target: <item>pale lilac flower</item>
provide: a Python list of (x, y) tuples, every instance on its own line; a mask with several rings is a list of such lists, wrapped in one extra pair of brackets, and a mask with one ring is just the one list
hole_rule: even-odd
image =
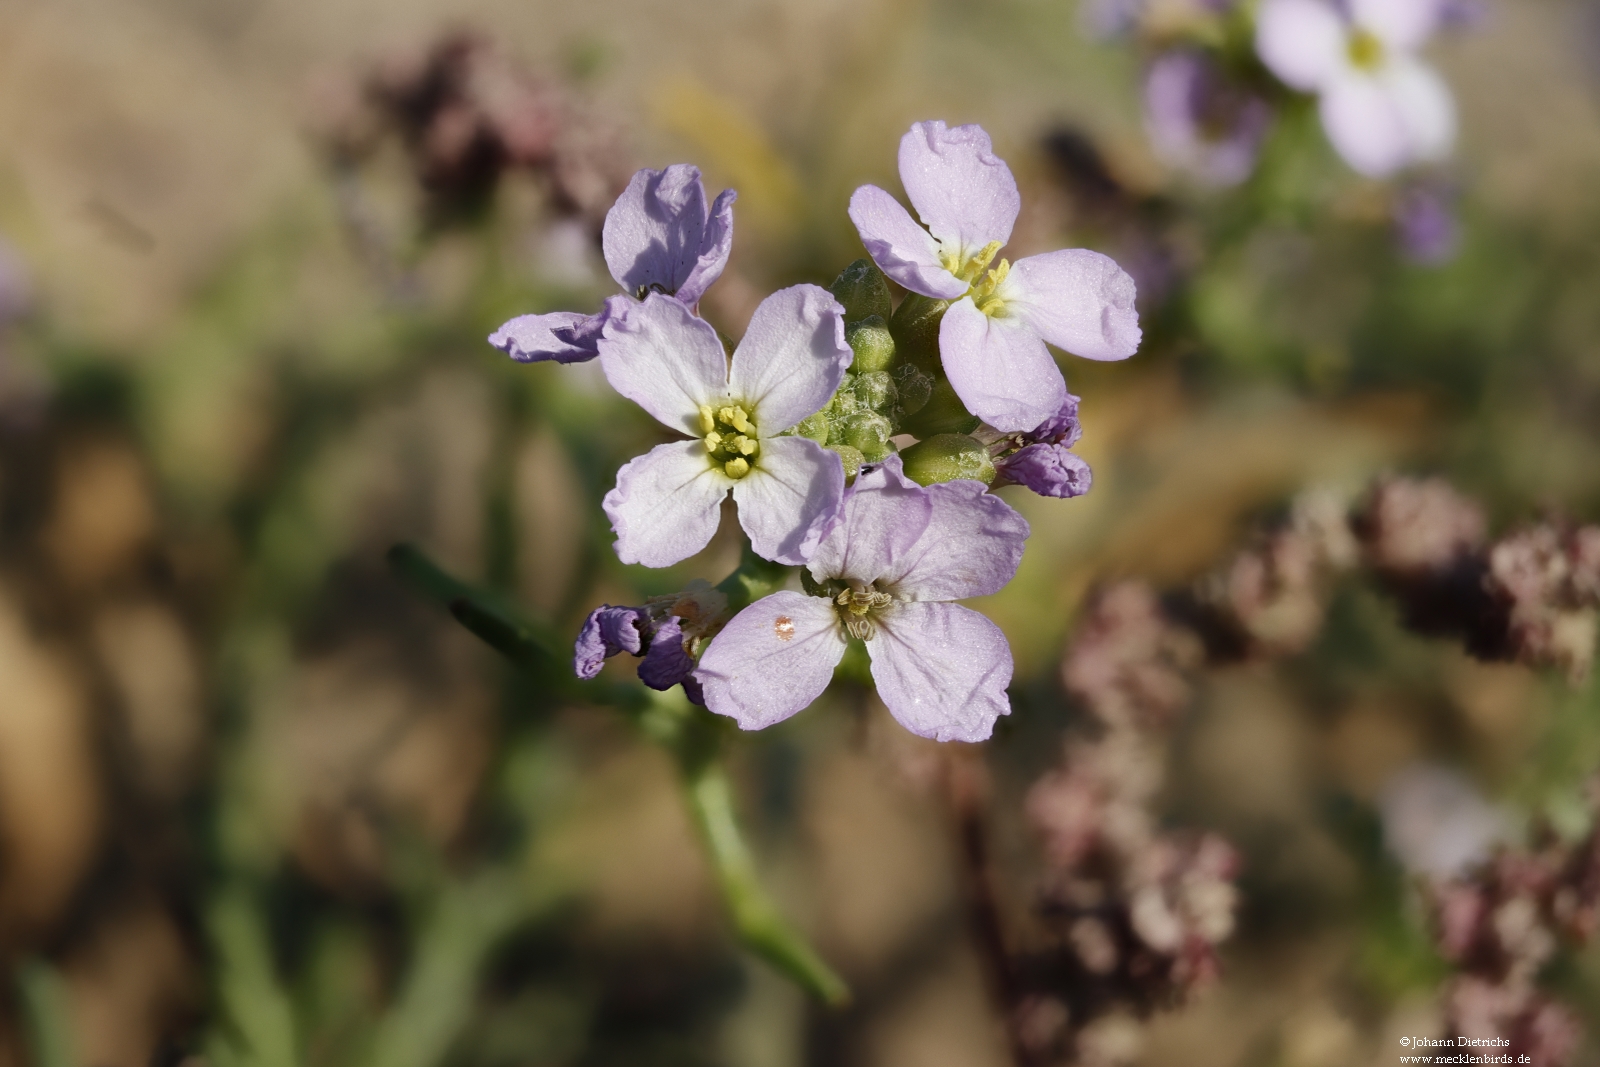
[(609, 320), (599, 344), (602, 368), (611, 385), (668, 427), (695, 439), (661, 445), (625, 465), (602, 503), (617, 535), (616, 548), (621, 561), (662, 568), (704, 549), (717, 529), (722, 499), (732, 490), (740, 523), (759, 556), (792, 565), (801, 563), (839, 504), (845, 477), (838, 455), (801, 436), (779, 435), (828, 404), (853, 357), (844, 337), (843, 310), (825, 289), (801, 284), (771, 295), (758, 307), (730, 363), (715, 330), (676, 299), (653, 293), (625, 316)]
[(1081, 438), (1082, 430), (1077, 416), (1079, 398), (1069, 393), (1060, 410), (1031, 431), (1010, 436), (1001, 445), (1012, 450), (994, 459), (998, 477), (995, 485), (1019, 484), (1043, 496), (1062, 498), (1078, 497), (1088, 492), (1092, 484), (1092, 473), (1088, 464), (1069, 449)]
[(847, 495), (837, 521), (811, 557), (807, 567), (820, 596), (785, 590), (765, 597), (740, 612), (709, 644), (697, 671), (709, 710), (734, 718), (743, 729), (761, 729), (791, 717), (822, 695), (852, 636), (865, 641), (878, 694), (893, 716), (912, 733), (937, 740), (980, 741), (990, 736), (996, 719), (1010, 710), (1006, 689), (1014, 667), (1005, 635), (985, 616), (949, 601), (998, 592), (1015, 574), (1029, 530), (1025, 519), (975, 481), (951, 481), (924, 488), (906, 478), (893, 454), (882, 465), (864, 468)]
[(608, 320), (626, 313), (651, 293), (665, 293), (692, 309), (724, 269), (731, 249), (733, 190), (724, 190), (708, 208), (699, 169), (691, 165), (677, 164), (661, 170), (640, 169), (607, 214), (602, 233), (603, 254), (612, 277), (626, 294), (608, 298), (601, 312), (593, 316), (567, 312), (520, 316), (506, 322), (488, 340), (520, 363), (553, 360), (564, 363), (587, 361), (598, 355), (598, 343)]
[(1145, 79), (1145, 116), (1147, 133), (1156, 152), (1163, 160), (1211, 186), (1229, 186), (1241, 182), (1252, 172), (1272, 114), (1264, 99), (1228, 82), (1216, 62), (1193, 50), (1174, 50), (1160, 55), (1151, 65)]
[(887, 275), (917, 294), (952, 301), (940, 325), (940, 348), (945, 375), (968, 410), (1005, 433), (1030, 429), (1057, 412), (1067, 395), (1064, 379), (1044, 343), (1096, 360), (1119, 360), (1134, 354), (1140, 340), (1133, 280), (1108, 257), (1089, 250), (1062, 250), (990, 266), (1010, 236), (1021, 206), (1017, 186), (1007, 165), (993, 154), (990, 137), (976, 124), (949, 129), (941, 120), (916, 124), (901, 140), (898, 169), (908, 195), (928, 229), (922, 229), (890, 194), (871, 184), (856, 189), (848, 210), (870, 255)]
[(1453, 146), (1456, 123), (1453, 99), (1443, 79), (1414, 55), (1439, 25), (1443, 9), (1440, 0), (1348, 0), (1338, 5), (1322, 0), (1266, 0), (1258, 14), (1256, 48), (1263, 63), (1289, 87), (1318, 95), (1322, 123), (1332, 145), (1354, 170), (1371, 177), (1384, 177), (1408, 165), (1445, 158)]

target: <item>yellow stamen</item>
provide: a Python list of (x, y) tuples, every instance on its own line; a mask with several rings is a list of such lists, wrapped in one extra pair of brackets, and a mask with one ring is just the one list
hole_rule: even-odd
[(758, 447), (757, 441), (746, 437), (739, 438), (738, 451), (744, 456), (750, 456), (754, 455)]
[(702, 432), (709, 434), (715, 429), (715, 418), (713, 410), (709, 405), (701, 404), (699, 407), (699, 413)]
[(1348, 42), (1348, 53), (1351, 63), (1360, 70), (1373, 70), (1380, 66), (1384, 57), (1384, 45), (1378, 37), (1366, 29), (1356, 28)]
[(736, 457), (725, 464), (724, 468), (725, 472), (730, 478), (739, 479), (746, 475), (751, 468), (749, 462), (742, 457)]
[(708, 452), (715, 453), (722, 443), (722, 435), (714, 431), (707, 434), (703, 440)]

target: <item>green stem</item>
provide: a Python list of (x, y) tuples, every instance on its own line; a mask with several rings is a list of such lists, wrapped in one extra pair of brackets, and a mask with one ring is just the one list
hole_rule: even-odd
[(31, 959), (20, 964), (15, 975), (31, 1061), (36, 1067), (79, 1067), (73, 1037), (67, 990), (64, 982), (56, 968), (43, 960)]

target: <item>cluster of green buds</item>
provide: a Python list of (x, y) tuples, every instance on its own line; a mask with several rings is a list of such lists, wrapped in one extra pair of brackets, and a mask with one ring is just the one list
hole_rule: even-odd
[(862, 464), (880, 461), (897, 449), (892, 437), (907, 435), (920, 439), (901, 451), (906, 474), (923, 485), (962, 478), (992, 482), (996, 473), (987, 447), (968, 435), (979, 426), (979, 419), (966, 410), (944, 376), (939, 355), (939, 325), (949, 302), (911, 294), (896, 309), (887, 279), (871, 260), (862, 258), (847, 266), (829, 288), (845, 310), (846, 338), (854, 354), (852, 366), (830, 404), (795, 427), (797, 432), (840, 454), (847, 476), (853, 479)]

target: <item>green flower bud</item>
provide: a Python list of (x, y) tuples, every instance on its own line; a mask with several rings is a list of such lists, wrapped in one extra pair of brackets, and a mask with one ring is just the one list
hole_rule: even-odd
[(858, 373), (867, 373), (888, 370), (894, 363), (896, 351), (895, 342), (883, 317), (873, 315), (862, 320), (848, 323), (845, 329), (846, 339), (854, 354), (851, 370)]
[(870, 259), (865, 258), (857, 260), (844, 269), (828, 289), (844, 308), (846, 322), (853, 322), (877, 315), (887, 321), (893, 311), (892, 297), (886, 278)]
[(859, 450), (849, 445), (837, 443), (826, 447), (838, 454), (842, 462), (847, 481), (853, 481), (865, 459)]
[(904, 300), (889, 322), (889, 328), (896, 345), (899, 358), (915, 365), (926, 373), (937, 374), (941, 366), (939, 350), (939, 332), (943, 316), (950, 302), (913, 293)]
[(934, 384), (934, 378), (910, 363), (902, 363), (893, 370), (892, 377), (895, 383), (897, 398), (896, 412), (892, 417), (897, 425), (901, 425), (905, 419), (921, 410), (928, 403)]
[(801, 421), (795, 428), (796, 434), (813, 440), (820, 444), (826, 445), (829, 438), (830, 428), (830, 422), (827, 407)]
[(905, 449), (901, 454), (905, 474), (918, 484), (927, 485), (961, 479), (970, 479), (990, 484), (995, 479), (996, 469), (987, 448), (975, 439), (963, 434), (948, 433), (935, 435)]
[(948, 381), (941, 378), (936, 381), (926, 404), (914, 415), (906, 419), (901, 426), (901, 431), (925, 439), (942, 434), (966, 434), (977, 428), (980, 420), (967, 411)]
[(854, 386), (854, 394), (861, 407), (885, 414), (894, 404), (897, 398), (897, 391), (894, 381), (888, 372), (882, 370), (858, 374)]
[(863, 409), (865, 407), (857, 395), (857, 377), (854, 373), (846, 372), (839, 388), (831, 400), (828, 408), (824, 409), (835, 422), (844, 417)]
[(862, 410), (835, 424), (832, 430), (839, 440), (859, 451), (866, 462), (875, 462), (884, 458), (895, 450), (889, 439), (894, 432), (888, 418), (873, 411)]

